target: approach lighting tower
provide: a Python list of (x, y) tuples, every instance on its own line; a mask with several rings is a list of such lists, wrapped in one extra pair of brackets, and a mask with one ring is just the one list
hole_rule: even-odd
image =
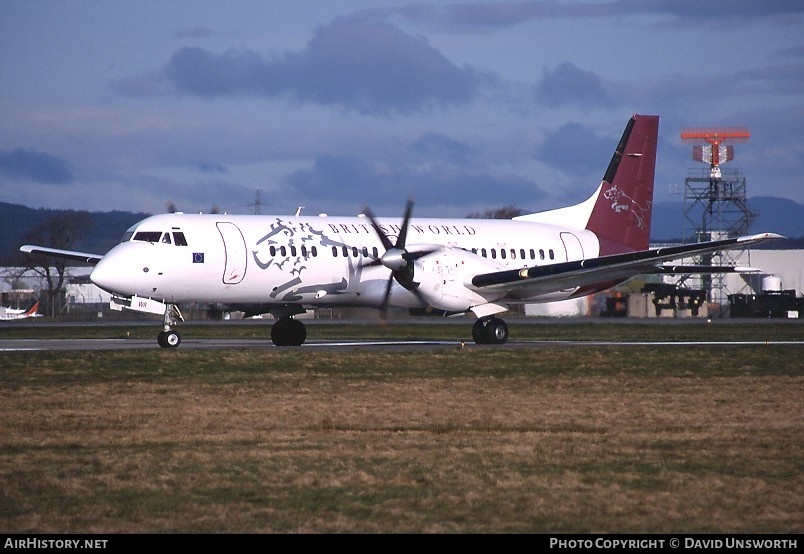
[[(734, 147), (726, 142), (746, 143), (751, 135), (746, 127), (711, 127), (707, 128), (683, 128), (681, 134), (682, 142), (693, 144), (693, 159), (709, 165), (708, 171), (691, 170), (685, 181), (684, 210), (684, 221), (682, 231), (682, 242), (697, 242), (735, 237), (746, 233), (757, 216), (747, 208), (745, 179), (738, 170), (723, 170), (720, 165), (734, 159)], [(727, 304), (727, 294), (741, 292), (738, 290), (728, 290), (725, 273), (700, 276), (700, 288), (707, 291), (710, 301), (722, 307)], [(744, 251), (732, 250), (705, 256), (697, 262), (706, 265), (737, 265)], [(734, 289), (736, 280), (729, 279)]]

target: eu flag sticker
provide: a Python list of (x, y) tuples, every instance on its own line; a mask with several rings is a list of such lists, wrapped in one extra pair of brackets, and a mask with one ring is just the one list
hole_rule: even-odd
[(203, 252), (199, 253), (195, 252), (193, 254), (193, 258), (192, 263), (204, 263), (204, 254)]

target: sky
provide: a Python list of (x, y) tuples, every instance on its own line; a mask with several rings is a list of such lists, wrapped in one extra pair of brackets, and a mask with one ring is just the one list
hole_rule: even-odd
[(692, 160), (692, 146), (680, 140), (684, 127), (749, 127), (750, 140), (734, 144), (735, 159), (723, 168), (739, 169), (746, 178), (748, 196), (779, 196), (804, 204), (804, 2), (771, 0), (604, 0), (531, 2), (338, 0), (209, 1), (201, 0), (0, 0), (0, 201), (33, 207), (160, 213), (172, 206), (181, 211), (280, 214), (356, 215), (367, 205), (379, 216), (400, 216), (408, 197), (414, 198), (416, 216), (457, 217), (511, 204), (529, 213), (581, 202), (595, 191), (628, 119), (634, 112), (661, 116), (654, 202), (682, 202), (685, 176), (707, 167)]

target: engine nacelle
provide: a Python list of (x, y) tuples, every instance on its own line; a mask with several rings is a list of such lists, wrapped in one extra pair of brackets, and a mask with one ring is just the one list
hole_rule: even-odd
[(482, 295), (465, 285), (474, 274), (503, 270), (509, 268), (460, 248), (442, 247), (437, 250), (415, 261), (413, 281), (420, 284), (417, 291), (434, 308), (455, 312), (465, 311), (474, 306), (494, 301), (502, 297), (504, 293), (490, 293)]

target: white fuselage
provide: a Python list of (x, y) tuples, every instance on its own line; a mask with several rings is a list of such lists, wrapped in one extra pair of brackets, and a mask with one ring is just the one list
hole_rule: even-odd
[[(122, 296), (142, 296), (174, 303), (187, 301), (317, 306), (380, 306), (391, 271), (382, 265), (363, 266), (383, 255), (385, 249), (367, 217), (295, 217), (256, 215), (197, 215), (176, 213), (150, 217), (130, 228), (123, 241), (102, 258), (91, 275), (99, 287)], [(441, 248), (417, 260), (414, 280), (423, 283), (429, 305), (442, 309), (459, 311), (497, 300), (537, 302), (559, 300), (571, 296), (575, 288), (527, 298), (513, 297), (504, 293), (477, 290), (468, 280), (479, 273), (546, 265), (598, 256), (598, 238), (589, 231), (526, 221), (469, 219), (412, 219), (408, 228), (407, 249), (437, 246)], [(419, 298), (395, 282), (388, 300), (392, 306), (421, 307)], [(400, 221), (385, 218), (377, 220), (379, 229), (393, 243), (400, 232)]]

